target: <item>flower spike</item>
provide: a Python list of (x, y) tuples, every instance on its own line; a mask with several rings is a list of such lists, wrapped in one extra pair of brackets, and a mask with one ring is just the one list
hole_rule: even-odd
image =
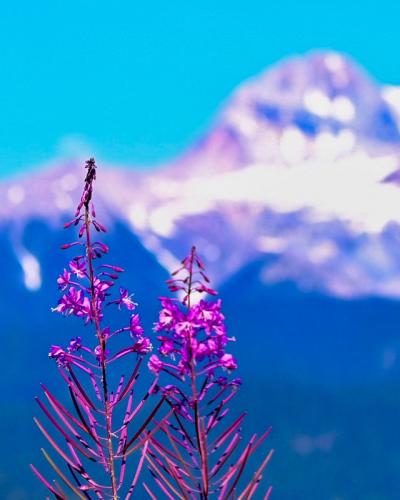
[[(68, 410), (43, 386), (47, 404), (37, 397), (37, 403), (54, 431), (58, 432), (58, 439), (54, 439), (39, 420), (35, 420), (39, 428), (67, 467), (65, 474), (47, 454), (43, 452), (48, 463), (68, 489), (68, 493), (64, 493), (60, 486), (50, 482), (32, 465), (32, 469), (45, 487), (55, 496), (62, 499), (71, 498), (110, 498), (116, 500), (125, 494), (128, 499), (135, 487), (146, 456), (146, 435), (151, 432), (152, 420), (163, 404), (165, 397), (161, 392), (159, 396), (157, 383), (153, 382), (133, 409), (133, 388), (138, 378), (141, 360), (153, 349), (149, 338), (145, 337), (132, 295), (124, 288), (119, 288), (114, 297), (115, 281), (124, 270), (119, 266), (102, 262), (104, 255), (108, 253), (108, 247), (101, 241), (94, 239), (94, 234), (106, 232), (106, 228), (97, 220), (93, 202), (94, 188), (97, 173), (95, 160), (91, 158), (85, 163), (86, 173), (82, 194), (73, 220), (65, 225), (66, 228), (77, 228), (79, 240), (62, 246), (63, 249), (80, 248), (81, 254), (72, 258), (57, 280), (58, 287), (62, 295), (53, 311), (66, 316), (75, 316), (92, 329), (95, 335), (85, 335), (73, 336), (65, 347), (58, 344), (50, 346), (49, 358), (54, 359), (61, 375), (67, 385), (73, 408)], [(117, 304), (119, 310), (126, 315), (124, 326), (114, 331), (106, 321), (108, 304)], [(121, 375), (114, 391), (111, 370), (128, 357), (132, 359), (131, 363), (132, 373), (126, 377)], [(144, 449), (136, 464), (137, 470), (130, 477), (126, 474), (127, 456), (143, 443)], [(139, 420), (139, 429), (130, 435), (130, 424), (153, 396), (157, 398), (149, 415)], [(115, 412), (129, 394), (128, 405), (123, 412), (122, 423), (115, 425), (114, 421), (121, 417), (121, 411)], [(124, 334), (125, 346), (114, 346), (113, 338)], [(97, 469), (84, 465), (87, 461), (96, 463)]]
[[(176, 498), (178, 489), (182, 494), (182, 498), (217, 498), (222, 499), (237, 498), (250, 458), (269, 433), (264, 433), (258, 441), (255, 434), (240, 454), (241, 431), (245, 413), (231, 421), (228, 403), (236, 394), (242, 382), (236, 377), (230, 379), (230, 374), (237, 369), (237, 362), (233, 355), (227, 351), (229, 344), (236, 338), (228, 336), (222, 309), (222, 299), (210, 300), (207, 296), (216, 296), (217, 292), (212, 288), (203, 263), (193, 246), (188, 256), (183, 259), (180, 266), (167, 282), (170, 291), (179, 294), (181, 298), (162, 297), (159, 318), (154, 327), (159, 342), (158, 353), (151, 355), (148, 364), (149, 370), (163, 382), (163, 377), (173, 378), (174, 385), (164, 385), (162, 391), (173, 411), (177, 425), (170, 419), (163, 424), (162, 430), (167, 436), (171, 446), (167, 447), (155, 438), (150, 440), (147, 459), (155, 484), (165, 496)], [(251, 480), (244, 488), (241, 498), (251, 498), (261, 482), (262, 473), (271, 456), (271, 452)], [(151, 496), (149, 487), (146, 492)]]

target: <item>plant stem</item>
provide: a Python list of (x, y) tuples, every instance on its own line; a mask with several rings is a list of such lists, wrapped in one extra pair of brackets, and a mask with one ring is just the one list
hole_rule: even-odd
[(106, 346), (106, 340), (102, 335), (99, 316), (97, 307), (96, 292), (94, 281), (93, 258), (93, 252), (90, 234), (90, 222), (89, 205), (85, 202), (85, 221), (86, 243), (86, 256), (87, 260), (90, 285), (91, 299), (91, 309), (96, 332), (101, 350), (100, 357), (100, 361), (102, 377), (102, 385), (105, 410), (106, 435), (108, 455), (107, 463), (110, 475), (113, 500), (118, 500), (118, 491), (115, 470), (114, 455), (112, 435), (112, 409), (109, 401), (107, 377), (105, 354)]
[[(201, 461), (201, 468), (203, 484), (203, 490), (200, 497), (205, 500), (208, 499), (209, 484), (208, 469), (208, 463), (207, 450), (205, 444), (206, 436), (205, 436), (199, 409), (199, 402), (196, 382), (197, 376), (195, 366), (195, 361), (192, 349), (192, 335), (189, 331), (189, 341), (190, 373), (192, 394), (194, 414), (196, 435), (197, 445), (199, 450)], [(188, 272), (187, 305), (188, 310), (190, 310), (193, 279), (193, 266), (196, 252), (195, 247), (192, 247)]]

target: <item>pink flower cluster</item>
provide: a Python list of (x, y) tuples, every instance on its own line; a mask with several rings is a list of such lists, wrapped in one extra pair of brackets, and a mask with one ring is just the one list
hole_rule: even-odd
[[(151, 355), (148, 364), (149, 370), (159, 378), (162, 393), (174, 413), (174, 421), (160, 426), (172, 444), (172, 449), (166, 449), (157, 437), (151, 441), (149, 448), (152, 454), (151, 473), (156, 478), (158, 487), (170, 498), (174, 497), (167, 492), (181, 490), (186, 498), (251, 498), (261, 481), (261, 473), (272, 456), (270, 452), (250, 482), (239, 495), (238, 485), (249, 457), (268, 436), (269, 430), (258, 439), (254, 434), (241, 453), (235, 454), (241, 440), (241, 429), (244, 413), (235, 418), (233, 423), (226, 424), (225, 418), (230, 412), (228, 404), (236, 394), (241, 382), (239, 378), (230, 378), (228, 374), (237, 368), (237, 362), (231, 353), (227, 352), (228, 342), (236, 340), (227, 334), (221, 299), (204, 299), (204, 293), (215, 297), (216, 291), (211, 288), (202, 263), (194, 246), (189, 255), (182, 261), (182, 265), (167, 282), (170, 290), (182, 295), (181, 300), (174, 298), (161, 298), (161, 310), (154, 328), (159, 342), (158, 354)], [(174, 377), (176, 383), (166, 385), (162, 382), (165, 375)], [(263, 498), (268, 499), (271, 493), (270, 487)], [(171, 481), (178, 487), (174, 490)], [(152, 494), (151, 498), (159, 498)]]
[[(73, 409), (69, 411), (42, 385), (47, 403), (36, 397), (36, 402), (59, 435), (56, 443), (38, 419), (34, 421), (66, 465), (73, 480), (69, 480), (43, 449), (43, 453), (53, 471), (62, 479), (62, 488), (57, 480), (50, 483), (33, 464), (31, 469), (55, 498), (130, 498), (135, 495), (139, 476), (146, 462), (154, 485), (159, 488), (159, 495), (155, 495), (146, 483), (142, 483), (145, 491), (152, 498), (251, 498), (260, 483), (263, 470), (271, 457), (271, 451), (240, 495), (237, 488), (249, 457), (265, 439), (269, 431), (258, 438), (254, 435), (241, 453), (235, 454), (241, 439), (242, 414), (226, 426), (224, 417), (229, 414), (228, 404), (241, 384), (240, 379), (225, 376), (237, 368), (236, 359), (226, 350), (233, 337), (228, 337), (220, 299), (206, 300), (205, 294), (214, 296), (218, 293), (209, 286), (209, 280), (194, 247), (178, 269), (167, 282), (170, 290), (181, 295), (181, 299), (161, 298), (161, 310), (154, 328), (159, 344), (158, 354), (151, 355), (147, 366), (156, 376), (139, 401), (135, 403), (140, 366), (144, 355), (153, 350), (149, 338), (145, 337), (132, 295), (124, 288), (115, 289), (115, 283), (123, 269), (102, 261), (109, 248), (102, 242), (93, 240), (93, 234), (107, 231), (97, 220), (92, 198), (97, 169), (93, 158), (86, 162), (87, 171), (83, 193), (74, 218), (66, 227), (78, 227), (79, 240), (62, 246), (64, 250), (73, 247), (81, 248), (81, 254), (72, 259), (57, 280), (62, 295), (53, 311), (66, 316), (74, 315), (91, 327), (95, 335), (82, 342), (81, 337), (72, 338), (66, 348), (56, 345), (51, 345), (49, 357), (56, 361), (61, 375), (68, 387)], [(109, 371), (114, 362), (129, 355), (134, 355), (129, 376), (121, 375), (119, 381), (110, 375)], [(115, 329), (106, 323), (108, 305), (125, 311), (126, 319), (121, 328)], [(128, 455), (140, 454), (134, 474), (131, 466), (127, 467)], [(112, 339), (123, 332), (129, 333), (128, 344), (121, 348), (121, 343)], [(146, 414), (131, 433), (131, 424), (146, 405)], [(179, 382), (165, 385), (162, 379), (166, 373)], [(86, 470), (86, 460), (100, 464), (102, 468), (92, 468)], [(155, 397), (157, 401), (150, 409), (147, 403)], [(63, 487), (68, 487), (72, 493), (65, 494)], [(271, 488), (263, 498), (270, 498)], [(127, 485), (125, 479), (132, 476)]]
[(150, 357), (149, 368), (153, 373), (157, 374), (162, 370), (181, 378), (189, 374), (193, 367), (193, 363), (197, 364), (203, 361), (202, 372), (211, 374), (218, 368), (231, 371), (237, 368), (237, 362), (233, 356), (225, 351), (228, 342), (236, 339), (227, 336), (224, 316), (221, 311), (222, 300), (210, 301), (203, 299), (193, 305), (193, 295), (206, 293), (216, 295), (215, 291), (208, 286), (209, 280), (205, 274), (203, 265), (193, 248), (191, 254), (182, 261), (182, 267), (175, 272), (173, 276), (177, 276), (168, 281), (170, 291), (179, 291), (184, 293), (183, 300), (168, 298), (161, 298), (161, 309), (158, 321), (155, 325), (155, 331), (161, 333), (157, 338), (160, 342), (159, 352), (163, 358), (169, 358), (177, 363), (170, 363), (162, 360), (155, 354)]
[(75, 338), (71, 339), (70, 343), (67, 349), (65, 350), (61, 347), (57, 345), (52, 345), (49, 354), (49, 358), (56, 360), (58, 366), (61, 367), (65, 366), (68, 362), (68, 356), (82, 348), (82, 340), (80, 336)]
[[(73, 220), (64, 227), (79, 226), (79, 238), (85, 237), (85, 243), (78, 241), (61, 246), (66, 249), (77, 246), (84, 247), (85, 255), (78, 255), (69, 262), (68, 269), (64, 269), (62, 273), (57, 280), (58, 286), (63, 293), (56, 307), (51, 310), (67, 316), (74, 315), (82, 319), (85, 324), (94, 323), (100, 333), (99, 338), (100, 343), (91, 352), (99, 363), (108, 358), (109, 352), (102, 347), (102, 343), (117, 334), (127, 331), (135, 342), (134, 352), (141, 354), (146, 354), (153, 348), (148, 338), (143, 337), (143, 331), (138, 314), (134, 313), (137, 305), (132, 299), (132, 295), (124, 288), (120, 287), (118, 297), (112, 300), (111, 293), (119, 274), (124, 271), (121, 267), (103, 263), (95, 265), (98, 260), (108, 253), (108, 247), (101, 241), (91, 241), (90, 227), (97, 232), (106, 232), (105, 228), (96, 219), (96, 213), (92, 202), (93, 182), (96, 177), (96, 164), (90, 159), (86, 164), (87, 172), (84, 189), (82, 196)], [(109, 327), (100, 327), (104, 314), (105, 305), (115, 304), (120, 309), (124, 308), (131, 313), (128, 326), (111, 332)], [(68, 354), (68, 350), (64, 350), (58, 346), (52, 346), (49, 356), (56, 359), (58, 364), (63, 365), (74, 360)]]

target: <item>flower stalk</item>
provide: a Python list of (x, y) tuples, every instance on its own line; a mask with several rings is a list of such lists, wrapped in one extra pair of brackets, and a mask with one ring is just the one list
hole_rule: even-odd
[[(108, 448), (107, 466), (110, 472), (112, 495), (113, 500), (118, 500), (118, 493), (117, 482), (114, 463), (114, 455), (112, 433), (112, 408), (110, 404), (108, 393), (107, 371), (106, 358), (106, 339), (101, 330), (98, 310), (97, 309), (98, 299), (95, 284), (95, 278), (93, 266), (93, 257), (94, 253), (92, 248), (90, 231), (91, 223), (89, 208), (89, 204), (91, 199), (91, 195), (85, 199), (84, 206), (84, 222), (86, 238), (86, 255), (90, 287), (90, 294), (91, 312), (100, 348), (100, 354), (101, 378), (105, 411), (106, 431), (107, 448)], [(89, 165), (89, 170), (86, 178), (90, 178), (90, 169), (95, 166)]]
[[(199, 498), (203, 500), (214, 497), (223, 500), (233, 498), (252, 498), (261, 483), (265, 467), (272, 456), (272, 450), (268, 453), (253, 477), (244, 484), (248, 462), (270, 433), (270, 428), (260, 437), (254, 434), (241, 453), (239, 447), (245, 413), (229, 421), (230, 411), (228, 404), (236, 394), (241, 383), (240, 379), (228, 377), (237, 367), (236, 359), (226, 351), (228, 344), (236, 338), (227, 336), (221, 300), (204, 300), (204, 295), (214, 296), (218, 293), (210, 287), (203, 263), (197, 253), (196, 248), (192, 247), (191, 251), (167, 282), (170, 291), (179, 293), (182, 299), (161, 298), (162, 309), (155, 327), (160, 345), (158, 349), (160, 356), (153, 354), (148, 362), (149, 369), (155, 374), (174, 378), (174, 385), (165, 385), (163, 390), (168, 402), (174, 409), (175, 422), (167, 420), (161, 425), (169, 446), (154, 438), (150, 440), (147, 459), (156, 485), (167, 495), (175, 495), (174, 490), (180, 490), (178, 497), (186, 499)], [(146, 492), (157, 497), (146, 483)], [(269, 498), (272, 490), (268, 488), (264, 498)]]
[[(92, 346), (90, 338), (73, 337), (66, 348), (56, 345), (51, 346), (49, 357), (55, 360), (71, 398), (72, 408), (68, 409), (43, 385), (47, 405), (39, 398), (35, 398), (44, 415), (58, 434), (56, 439), (37, 418), (35, 422), (67, 469), (65, 473), (47, 451), (43, 450), (44, 457), (59, 479), (51, 483), (31, 464), (32, 469), (42, 483), (58, 499), (69, 499), (72, 493), (79, 498), (95, 498), (116, 500), (123, 495), (128, 500), (136, 490), (147, 451), (147, 440), (155, 431), (152, 427), (152, 422), (165, 400), (164, 396), (156, 397), (159, 390), (157, 377), (147, 390), (141, 400), (134, 404), (134, 391), (143, 357), (153, 349), (150, 340), (144, 336), (136, 306), (127, 290), (121, 287), (117, 295), (112, 296), (115, 282), (123, 271), (122, 267), (103, 263), (103, 258), (108, 252), (108, 246), (93, 237), (95, 233), (105, 233), (106, 229), (97, 219), (92, 199), (94, 182), (96, 178), (96, 165), (93, 158), (86, 162), (87, 171), (82, 195), (74, 217), (65, 227), (79, 227), (78, 240), (62, 246), (62, 249), (79, 248), (84, 251), (72, 259), (57, 280), (58, 285), (63, 294), (53, 311), (66, 316), (74, 315), (93, 327), (96, 343)], [(129, 313), (128, 325), (116, 328), (104, 324), (107, 310), (110, 306)], [(126, 361), (129, 356), (131, 371), (130, 377), (121, 376), (117, 387), (113, 390), (109, 373), (122, 360)], [(130, 429), (142, 410), (154, 396), (158, 400), (150, 411), (150, 417), (143, 417), (132, 436)], [(136, 452), (140, 455), (135, 469), (130, 469), (131, 481), (128, 485), (127, 460)], [(121, 349), (114, 347), (111, 340), (129, 333), (127, 345)], [(115, 411), (125, 401), (125, 411), (119, 410), (118, 417), (123, 413), (122, 422), (114, 428)], [(93, 468), (90, 463), (99, 464), (101, 468)]]
[[(42, 450), (44, 458), (57, 479), (50, 481), (32, 464), (32, 470), (47, 490), (57, 499), (65, 500), (69, 498), (128, 500), (142, 487), (150, 498), (207, 499), (211, 498), (249, 500), (257, 493), (273, 451), (269, 452), (253, 474), (248, 471), (248, 464), (269, 434), (270, 428), (260, 436), (254, 434), (244, 447), (240, 448), (245, 413), (232, 417), (229, 405), (241, 384), (241, 379), (230, 376), (237, 368), (237, 361), (227, 348), (236, 339), (227, 335), (221, 299), (209, 299), (218, 293), (212, 288), (203, 263), (194, 246), (167, 282), (170, 291), (179, 294), (179, 298), (161, 297), (161, 309), (155, 329), (159, 345), (158, 353), (149, 356), (148, 367), (155, 377), (140, 400), (136, 401), (136, 385), (144, 357), (152, 350), (151, 342), (144, 334), (132, 295), (123, 286), (116, 292), (115, 283), (123, 269), (116, 265), (102, 262), (110, 250), (94, 235), (105, 233), (106, 229), (97, 219), (92, 197), (97, 168), (94, 159), (87, 160), (83, 192), (73, 220), (64, 226), (78, 228), (78, 240), (61, 246), (64, 250), (79, 249), (81, 253), (72, 258), (57, 280), (62, 295), (53, 311), (64, 316), (75, 316), (94, 332), (94, 336), (73, 336), (66, 347), (57, 344), (50, 347), (49, 357), (55, 361), (70, 396), (70, 406), (62, 404), (46, 386), (42, 385), (44, 398), (35, 398), (42, 413), (50, 424), (50, 430), (36, 417), (35, 422), (58, 458), (53, 458), (47, 450)], [(116, 328), (107, 313), (110, 307), (129, 316)], [(123, 361), (129, 368), (128, 376), (115, 379), (116, 368)], [(152, 482), (139, 480), (146, 463)], [(272, 489), (268, 487), (263, 499), (269, 499)], [(134, 457), (136, 465), (127, 466)]]

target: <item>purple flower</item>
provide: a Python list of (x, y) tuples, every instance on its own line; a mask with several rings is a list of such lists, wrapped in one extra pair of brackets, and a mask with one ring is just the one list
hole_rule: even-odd
[(81, 348), (82, 344), (82, 340), (81, 337), (78, 336), (70, 341), (69, 348), (68, 347), (69, 352), (72, 352), (77, 351)]
[(49, 356), (51, 358), (56, 358), (62, 355), (65, 355), (65, 351), (61, 347), (56, 345), (52, 345), (50, 349)]
[(57, 366), (62, 367), (64, 367), (67, 363), (66, 357), (67, 353), (61, 347), (56, 345), (51, 345), (50, 350), (49, 355), (48, 353), (49, 358), (54, 359), (56, 360)]
[(149, 360), (148, 365), (149, 370), (156, 375), (158, 375), (163, 367), (163, 363), (162, 362), (158, 357), (157, 355), (152, 355)]
[(84, 278), (86, 275), (86, 264), (83, 258), (77, 258), (72, 260), (69, 264), (69, 266), (72, 272), (79, 278)]
[(107, 350), (107, 349), (103, 351), (100, 345), (97, 345), (94, 350), (94, 353), (98, 362), (100, 363), (104, 362), (107, 358), (109, 354), (109, 350)]
[(137, 304), (133, 302), (132, 298), (131, 300), (132, 295), (129, 295), (129, 291), (121, 287), (119, 291), (120, 291), (119, 308), (123, 305), (129, 310), (134, 310)]
[(206, 342), (208, 350), (209, 356), (216, 355), (218, 354), (219, 347), (218, 344), (215, 339), (209, 338)]
[[(88, 297), (84, 297), (81, 304), (80, 305), (80, 309), (77, 310), (74, 314), (78, 317), (79, 317), (83, 318), (86, 324), (93, 319), (93, 314), (92, 310), (91, 303)], [(102, 314), (98, 313), (98, 317), (100, 318)]]
[(200, 326), (195, 320), (185, 319), (184, 320), (177, 323), (176, 322), (175, 328), (175, 332), (178, 337), (187, 337), (197, 329), (201, 327)]
[[(64, 481), (72, 491), (62, 497), (69, 498), (79, 491), (93, 490), (96, 497), (103, 498), (109, 497), (118, 498), (122, 487), (129, 491), (124, 482), (125, 458), (141, 443), (142, 435), (153, 426), (153, 418), (164, 401), (155, 380), (141, 401), (133, 403), (133, 388), (138, 377), (141, 358), (153, 349), (149, 338), (143, 336), (143, 331), (138, 314), (131, 314), (137, 307), (128, 291), (121, 287), (114, 297), (114, 282), (123, 271), (121, 267), (102, 263), (109, 248), (102, 242), (96, 240), (98, 234), (106, 231), (105, 227), (97, 221), (92, 199), (96, 168), (94, 158), (86, 163), (87, 172), (83, 192), (73, 220), (65, 224), (65, 228), (76, 227), (79, 241), (61, 245), (63, 250), (78, 248), (80, 254), (70, 260), (69, 265), (57, 279), (58, 288), (62, 291), (57, 306), (51, 310), (67, 316), (75, 315), (91, 326), (85, 330), (88, 334), (83, 345), (81, 336), (73, 337), (65, 348), (58, 345), (51, 345), (49, 357), (55, 360), (70, 391), (73, 408), (70, 413), (62, 407), (43, 385), (44, 391), (49, 404), (56, 411), (49, 413), (44, 403), (38, 399), (39, 405), (51, 422), (66, 440), (70, 449), (70, 459), (63, 455), (73, 477), (80, 487)], [(152, 411), (151, 418), (133, 439), (127, 426), (154, 394), (159, 394), (158, 403)], [(106, 323), (105, 311), (106, 299), (131, 312), (129, 322), (118, 328), (111, 329)], [(80, 455), (103, 466), (103, 478), (95, 481), (91, 476), (91, 470), (86, 472), (80, 464)], [(131, 360), (131, 372), (128, 376), (110, 373), (111, 367), (127, 355)], [(69, 417), (93, 438), (94, 443), (88, 444), (68, 423)], [(33, 471), (53, 495), (58, 496), (58, 485), (53, 486), (32, 466)], [(115, 334), (125, 333), (127, 345), (123, 346), (120, 342), (114, 342)], [(156, 373), (164, 364), (153, 359), (150, 365)], [(137, 477), (145, 457), (145, 452), (136, 470)], [(81, 422), (87, 421), (83, 427), (71, 414), (79, 415)], [(120, 462), (118, 475), (113, 462)], [(146, 419), (139, 416), (139, 427)], [(126, 398), (124, 408), (119, 404)], [(106, 448), (102, 443), (113, 444)], [(51, 441), (50, 434), (45, 433)], [(135, 488), (133, 483), (130, 492)]]
[(168, 281), (169, 289), (175, 283), (178, 288), (184, 292), (184, 297), (181, 304), (175, 299), (161, 298), (162, 309), (159, 314), (159, 320), (155, 325), (155, 331), (165, 333), (157, 338), (161, 344), (159, 348), (160, 354), (177, 360), (178, 365), (181, 375), (188, 375), (193, 363), (205, 362), (204, 370), (212, 372), (217, 367), (227, 370), (232, 370), (236, 368), (236, 363), (232, 356), (225, 353), (225, 348), (228, 342), (235, 339), (226, 336), (225, 318), (221, 311), (222, 302), (220, 299), (213, 301), (202, 299), (198, 301), (193, 301), (193, 295), (200, 293), (210, 293), (209, 287), (204, 284), (209, 282), (204, 272), (204, 267), (193, 249), (191, 255), (182, 261), (182, 267), (173, 274), (173, 278)]
[(162, 340), (162, 344), (159, 349), (159, 352), (164, 356), (168, 356), (172, 354), (175, 350), (174, 346), (174, 342), (170, 339), (169, 338), (165, 338), (163, 339)]
[(105, 299), (106, 293), (114, 284), (114, 282), (110, 281), (106, 281), (95, 278), (94, 282), (94, 286), (96, 293), (98, 299), (103, 300)]
[(83, 292), (75, 287), (71, 286), (68, 290), (66, 294), (62, 296), (58, 303), (57, 307), (52, 309), (53, 311), (63, 313), (61, 314), (69, 315), (73, 314), (78, 315), (82, 308), (84, 299)]
[(158, 331), (165, 330), (169, 331), (169, 330), (173, 329), (178, 322), (182, 321), (183, 315), (178, 306), (176, 301), (172, 299), (166, 298), (161, 298), (160, 301), (161, 301), (162, 309), (159, 314), (159, 321), (155, 325), (155, 330)]
[(117, 304), (119, 310), (123, 306), (124, 306), (129, 310), (134, 310), (137, 305), (131, 298), (133, 294), (130, 295), (128, 291), (122, 287), (120, 287), (119, 291), (120, 295), (119, 299), (115, 300), (109, 302), (109, 304)]
[[(161, 388), (161, 392), (174, 412), (177, 422), (168, 426), (168, 436), (173, 448), (162, 449), (162, 455), (156, 452), (162, 447), (152, 450), (155, 465), (150, 469), (159, 487), (169, 492), (171, 478), (175, 479), (175, 483), (188, 498), (198, 493), (199, 498), (229, 498), (233, 497), (252, 498), (262, 478), (261, 472), (268, 462), (270, 453), (245, 488), (237, 488), (247, 460), (269, 433), (264, 433), (258, 440), (255, 434), (240, 455), (236, 451), (241, 438), (242, 415), (225, 427), (225, 416), (230, 411), (227, 405), (236, 392), (241, 380), (235, 378), (230, 381), (228, 376), (220, 376), (224, 372), (231, 372), (237, 368), (237, 363), (232, 354), (226, 352), (226, 345), (235, 338), (227, 337), (224, 316), (221, 311), (221, 300), (198, 299), (200, 294), (216, 295), (216, 291), (211, 288), (202, 263), (193, 247), (189, 256), (183, 259), (180, 267), (167, 282), (170, 291), (184, 292), (182, 301), (162, 298), (159, 318), (153, 330), (160, 333), (156, 338), (160, 342), (158, 351), (164, 358), (152, 354), (147, 366), (153, 374), (172, 377), (179, 382), (177, 386), (167, 385)], [(164, 480), (158, 473), (158, 468), (168, 471), (171, 466), (177, 470), (185, 470), (184, 480), (175, 473)], [(182, 442), (182, 450), (187, 452), (184, 459), (174, 453), (177, 443)], [(268, 499), (271, 493), (270, 487), (263, 498)], [(162, 376), (153, 383), (164, 381)], [(214, 439), (211, 434), (221, 436)], [(223, 448), (218, 451), (223, 442)]]
[(234, 357), (230, 354), (224, 353), (219, 360), (219, 363), (221, 367), (229, 371), (231, 371), (237, 368), (237, 363)]
[(209, 335), (213, 329), (218, 334), (225, 334), (225, 327), (224, 323), (225, 317), (221, 312), (221, 308), (222, 302), (220, 298), (216, 302), (212, 302), (201, 300), (197, 305), (193, 306), (190, 310), (190, 315)]
[(140, 318), (138, 314), (131, 315), (129, 328), (131, 336), (132, 337), (140, 337), (143, 333), (143, 329), (140, 324)]
[(211, 353), (208, 345), (205, 344), (207, 343), (201, 342), (200, 342), (197, 347), (195, 351), (195, 356), (197, 361), (202, 361), (207, 355), (209, 356), (213, 353)]
[(82, 346), (81, 341), (81, 337), (76, 337), (71, 340), (66, 351), (61, 347), (57, 345), (52, 345), (50, 349), (49, 358), (56, 360), (58, 367), (65, 367), (68, 361), (68, 357), (67, 359), (68, 354), (79, 350)]
[(65, 291), (68, 286), (70, 283), (71, 273), (70, 273), (65, 269), (64, 268), (63, 274), (59, 276), (59, 277), (57, 280), (58, 285), (60, 290)]
[(137, 341), (134, 346), (135, 352), (136, 352), (143, 355), (147, 354), (153, 349), (152, 345), (150, 341), (147, 337), (142, 337), (137, 340)]

